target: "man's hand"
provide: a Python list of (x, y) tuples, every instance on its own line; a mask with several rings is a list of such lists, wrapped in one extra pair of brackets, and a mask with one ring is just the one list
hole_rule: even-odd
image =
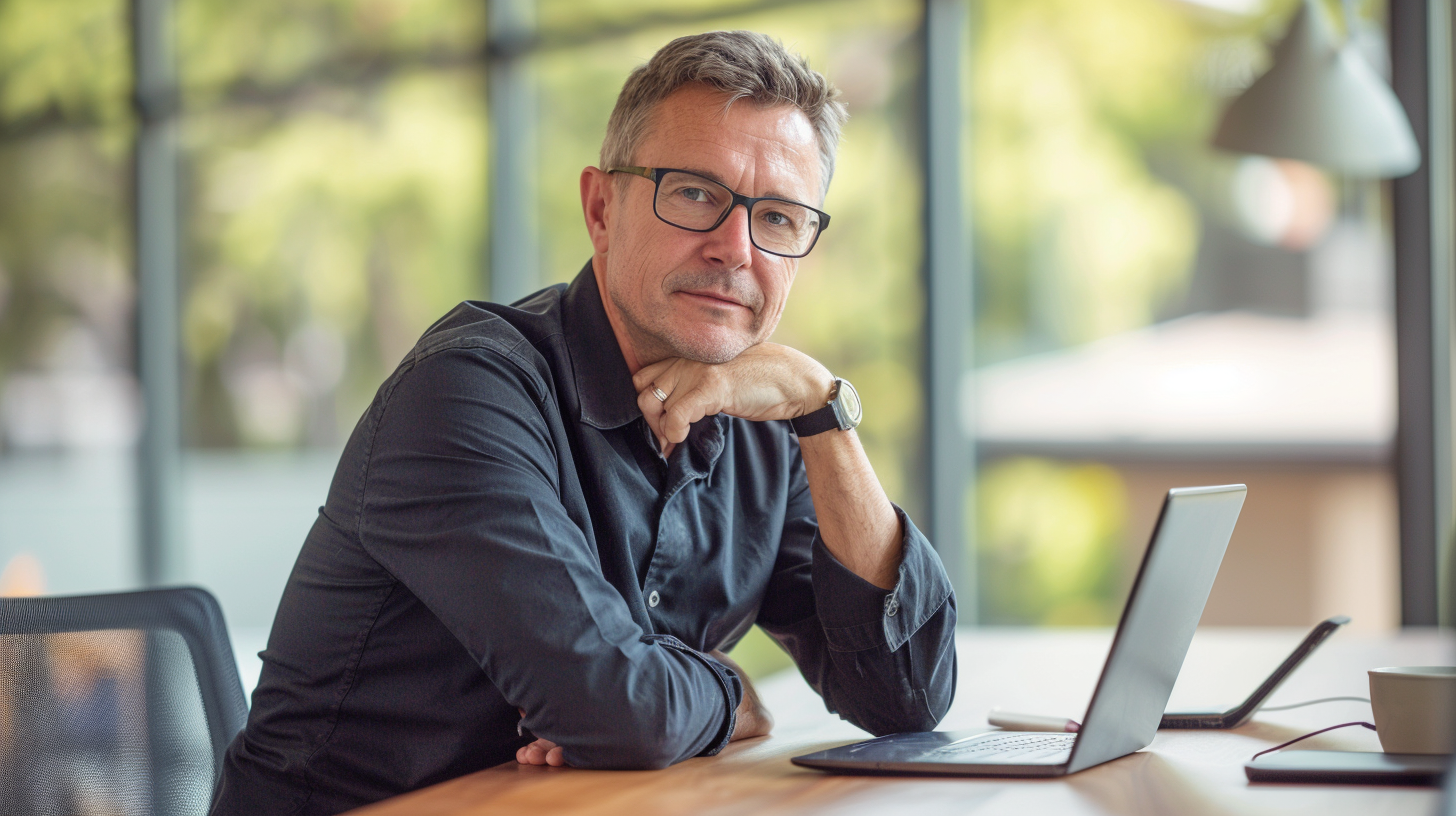
[[(790, 347), (761, 342), (727, 363), (711, 365), (674, 357), (640, 369), (634, 376), (639, 408), (658, 439), (664, 456), (687, 437), (690, 425), (708, 415), (722, 413), (753, 421), (793, 419), (824, 407), (829, 399), (834, 379), (823, 365)], [(824, 432), (799, 441), (822, 539), (829, 551), (848, 569), (878, 587), (889, 590), (896, 586), (901, 558), (901, 525), (854, 432)]]
[(561, 747), (548, 740), (539, 739), (519, 749), (516, 756), (518, 763), (525, 765), (547, 765), (558, 767), (566, 765)]
[[(834, 380), (828, 369), (810, 357), (787, 346), (761, 342), (727, 363), (713, 365), (677, 358), (666, 359), (640, 369), (633, 377), (640, 409), (665, 450), (687, 438), (690, 425), (710, 415), (722, 413), (754, 421), (792, 419), (827, 405)], [(657, 396), (655, 388), (667, 396), (665, 402)]]
[[(547, 765), (558, 767), (566, 765), (561, 747), (549, 740), (538, 738), (533, 742), (518, 749), (516, 757), (519, 764), (528, 765)], [(524, 710), (518, 708), (518, 712), (524, 721), (525, 715)]]

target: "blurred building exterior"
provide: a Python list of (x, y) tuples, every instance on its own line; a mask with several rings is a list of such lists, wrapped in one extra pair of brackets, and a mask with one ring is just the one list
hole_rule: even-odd
[[(966, 29), (964, 169), (975, 297), (964, 309), (975, 355), (961, 404), (981, 457), (968, 540), (938, 544), (970, 552), (980, 596), (963, 615), (986, 623), (1111, 624), (1163, 492), (1178, 483), (1247, 481), (1251, 499), (1208, 613), (1209, 623), (1302, 624), (1341, 610), (1374, 627), (1397, 623), (1396, 527), (1391, 459), (1395, 399), (1389, 194), (1381, 186), (1331, 177), (1308, 165), (1218, 153), (1205, 143), (1220, 108), (1267, 65), (1267, 43), (1294, 9), (1289, 0), (973, 0)], [(888, 493), (918, 518), (926, 510), (925, 341), (922, 3), (899, 0), (803, 0), (788, 3), (540, 0), (509, 42), (480, 0), (175, 1), (181, 140), (184, 574), (218, 593), (235, 627), (267, 627), (288, 570), (326, 490), (338, 449), (384, 377), (427, 326), (461, 299), (492, 297), (490, 225), (509, 212), (530, 230), (538, 285), (570, 280), (589, 256), (575, 182), (582, 165), (594, 164), (607, 117), (625, 75), (671, 37), (711, 28), (753, 28), (779, 37), (842, 87), (852, 114), (826, 206), (835, 224), (803, 266), (776, 340), (801, 348), (856, 384), (867, 405), (862, 437)], [(129, 166), (132, 132), (127, 6), (123, 0), (0, 0), (0, 563), (26, 552), (40, 560), (50, 592), (95, 591), (136, 585), (135, 471), (129, 463), (143, 410), (136, 374)], [(515, 47), (531, 93), (529, 195), (494, 200), (490, 140), (508, 138), (489, 115), (490, 65)], [(1358, 3), (1372, 25), (1385, 19), (1382, 3)]]

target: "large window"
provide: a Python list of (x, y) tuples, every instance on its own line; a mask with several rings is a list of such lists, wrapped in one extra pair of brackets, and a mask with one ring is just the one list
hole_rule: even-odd
[[(931, 515), (936, 445), (928, 418), (931, 352), (929, 334), (927, 182), (947, 175), (929, 166), (926, 3), (888, 0), (526, 2), (470, 0), (177, 0), (166, 6), (176, 47), (179, 196), (178, 365), (182, 378), (179, 574), (217, 592), (246, 652), (256, 650), (348, 434), (382, 381), (423, 330), (460, 299), (505, 297), (499, 248), (526, 246), (518, 279), (540, 286), (569, 281), (590, 255), (576, 190), (580, 168), (595, 163), (607, 117), (626, 74), (674, 36), (715, 28), (753, 28), (780, 38), (841, 86), (851, 113), (826, 206), (834, 225), (803, 263), (776, 340), (801, 348), (855, 383), (867, 406), (861, 436), (887, 492), (919, 522)], [(988, 624), (1103, 625), (1114, 620), (1164, 490), (1182, 484), (1246, 481), (1251, 491), (1205, 622), (1297, 625), (1340, 611), (1373, 628), (1398, 623), (1397, 500), (1392, 465), (1396, 418), (1391, 188), (1290, 161), (1220, 153), (1207, 145), (1220, 109), (1268, 65), (1270, 40), (1287, 25), (1294, 0), (966, 0), (962, 146), (965, 265), (975, 296), (952, 307), (967, 340), (961, 426), (974, 446), (964, 539), (936, 541), (964, 570), (963, 620)], [(145, 405), (137, 367), (132, 57), (127, 0), (0, 1), (0, 592), (90, 592), (138, 585), (138, 441)], [(1383, 67), (1384, 3), (1367, 0), (1358, 6), (1369, 58)]]
[[(1269, 65), (1268, 37), (1284, 30), (1294, 5), (1147, 0), (989, 0), (978, 4), (971, 104), (978, 305), (975, 328), (978, 368), (972, 409), (981, 455), (978, 538), (982, 621), (989, 623), (1113, 623), (1165, 489), (1184, 484), (1247, 482), (1250, 495), (1204, 619), (1206, 623), (1300, 625), (1341, 611), (1374, 628), (1398, 623), (1396, 509), (1391, 461), (1396, 415), (1389, 205), (1379, 183), (1336, 177), (1304, 163), (1219, 152), (1207, 144), (1222, 108)], [(1377, 3), (1363, 8), (1368, 57), (1387, 68)]]
[(132, 350), (133, 289), (128, 168), (132, 133), (125, 3), (121, 0), (80, 0), (57, 5), (28, 2), (0, 3), (0, 559), (11, 565), (2, 582), (9, 591), (86, 591), (125, 587), (135, 582), (135, 509), (130, 451), (141, 413)]
[(325, 494), (339, 450), (376, 389), (427, 326), (460, 300), (482, 296), (486, 181), (486, 100), (479, 47), (484, 37), (484, 4), (446, 0), (427, 2), (216, 3), (208, 0), (177, 0), (176, 13), (183, 106), (184, 229), (181, 331), (184, 372), (184, 572), (218, 593), (234, 626), (262, 628), (270, 624), (286, 574)]
[[(606, 119), (625, 74), (673, 36), (716, 27), (758, 29), (779, 37), (837, 79), (853, 112), (828, 202), (836, 227), (805, 262), (777, 339), (802, 348), (860, 386), (870, 411), (862, 435), (889, 493), (917, 516), (923, 508), (921, 374), (921, 180), (919, 138), (920, 7), (911, 3), (865, 0), (780, 4), (528, 3), (527, 48), (511, 52), (533, 103), (523, 127), (534, 143), (529, 196), (491, 202), (490, 72), (501, 65), (502, 47), (483, 2), (359, 0), (247, 4), (178, 0), (170, 6), (180, 101), (179, 363), (182, 375), (181, 576), (213, 589), (249, 652), (269, 623), (288, 570), (326, 489), (340, 446), (382, 380), (426, 327), (460, 299), (491, 297), (491, 208), (532, 207), (539, 286), (569, 280), (589, 256), (576, 190), (580, 168), (595, 163)], [(5, 185), (0, 253), (8, 304), (0, 356), (5, 400), (1, 553), (19, 590), (90, 591), (131, 586), (138, 582), (135, 446), (141, 409), (133, 348), (134, 283), (130, 81), (127, 5), (91, 3), (59, 17), (32, 0), (11, 0), (0, 59), (27, 70), (4, 73), (3, 156), (21, 183)]]

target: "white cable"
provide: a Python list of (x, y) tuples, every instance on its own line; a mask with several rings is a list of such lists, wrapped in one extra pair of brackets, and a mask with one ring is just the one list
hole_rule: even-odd
[(1267, 712), (1287, 710), (1322, 703), (1344, 701), (1370, 703), (1369, 698), (1354, 696), (1339, 696), (1337, 697), (1328, 697), (1279, 706), (1265, 706), (1259, 709), (1260, 711)]

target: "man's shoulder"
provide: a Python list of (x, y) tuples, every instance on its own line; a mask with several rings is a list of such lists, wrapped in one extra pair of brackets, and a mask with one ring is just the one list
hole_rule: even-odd
[(561, 299), (566, 285), (556, 285), (539, 291), (528, 298), (509, 305), (473, 300), (462, 301), (427, 329), (402, 362), (407, 366), (440, 352), (455, 349), (491, 349), (504, 355), (532, 357), (531, 351), (562, 331)]
[(509, 305), (473, 300), (464, 301), (453, 308), (426, 330), (406, 359), (422, 357), (445, 349), (467, 347), (492, 347), (507, 352), (525, 343), (534, 346), (562, 330), (562, 296), (566, 288), (563, 283), (539, 291), (528, 298)]
[(561, 335), (561, 296), (564, 286), (552, 286), (512, 305), (470, 300), (459, 303), (427, 329), (381, 388), (381, 396), (387, 400), (397, 389), (413, 380), (415, 385), (433, 388), (470, 388), (483, 378), (508, 380), (523, 386), (538, 402), (549, 391), (552, 365), (547, 356), (551, 351), (551, 337)]

